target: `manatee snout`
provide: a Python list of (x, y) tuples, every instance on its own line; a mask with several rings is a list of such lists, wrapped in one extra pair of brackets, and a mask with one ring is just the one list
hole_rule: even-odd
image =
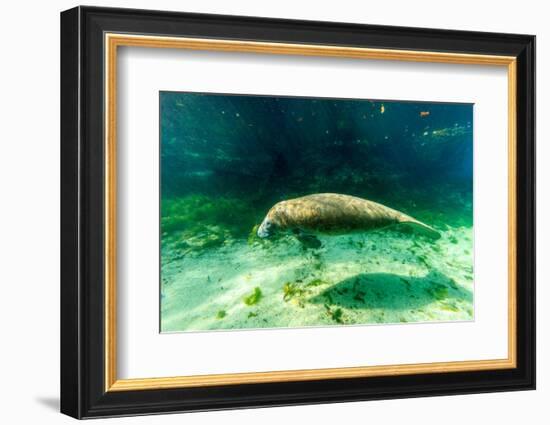
[(266, 238), (272, 235), (273, 231), (273, 225), (271, 221), (266, 217), (262, 222), (259, 227), (257, 231), (257, 236), (260, 238)]

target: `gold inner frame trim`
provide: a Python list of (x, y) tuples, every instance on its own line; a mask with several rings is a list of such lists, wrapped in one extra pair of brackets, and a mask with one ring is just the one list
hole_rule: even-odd
[[(516, 297), (516, 198), (516, 88), (517, 84), (516, 57), (505, 56), (348, 47), (334, 46), (191, 38), (186, 38), (105, 33), (105, 132), (105, 289), (105, 391), (126, 391), (243, 384), (401, 375), (491, 370), (515, 368), (517, 364), (516, 341), (517, 322), (516, 317), (517, 302)], [(117, 183), (116, 179), (117, 93), (117, 50), (119, 46), (181, 49), (271, 54), (333, 57), (398, 61), (503, 66), (507, 68), (508, 78), (508, 357), (503, 359), (350, 367), (186, 376), (117, 379), (116, 268), (116, 239)]]

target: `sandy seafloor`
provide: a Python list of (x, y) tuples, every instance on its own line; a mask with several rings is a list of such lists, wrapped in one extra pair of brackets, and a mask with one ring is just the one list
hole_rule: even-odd
[(223, 246), (195, 252), (182, 253), (175, 244), (166, 244), (162, 251), (161, 305), (161, 332), (294, 327), (473, 320), (473, 227), (448, 227), (440, 230), (443, 236), (436, 241), (420, 236), (387, 229), (361, 234), (319, 237), (323, 246), (318, 250), (306, 249), (290, 235), (273, 241), (228, 240)]

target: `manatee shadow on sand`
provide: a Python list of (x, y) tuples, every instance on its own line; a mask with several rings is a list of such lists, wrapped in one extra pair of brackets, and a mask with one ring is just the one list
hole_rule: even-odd
[(473, 295), (471, 291), (460, 286), (445, 275), (434, 270), (422, 277), (413, 277), (387, 273), (361, 273), (339, 282), (308, 300), (317, 304), (335, 305), (352, 309), (374, 309), (378, 308), (392, 310), (407, 310), (419, 308), (428, 304), (439, 301), (445, 302), (460, 301), (472, 303)]

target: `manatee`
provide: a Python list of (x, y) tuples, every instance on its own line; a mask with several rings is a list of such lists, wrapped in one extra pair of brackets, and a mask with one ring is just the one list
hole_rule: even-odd
[(327, 193), (309, 195), (280, 202), (274, 205), (268, 212), (257, 231), (258, 238), (267, 238), (277, 233), (284, 232), (291, 232), (308, 247), (319, 247), (321, 242), (313, 243), (314, 234), (334, 235), (358, 232), (365, 232), (399, 224), (412, 225), (426, 235), (433, 238), (440, 238), (439, 232), (433, 228), (401, 212), (372, 201), (344, 194)]

